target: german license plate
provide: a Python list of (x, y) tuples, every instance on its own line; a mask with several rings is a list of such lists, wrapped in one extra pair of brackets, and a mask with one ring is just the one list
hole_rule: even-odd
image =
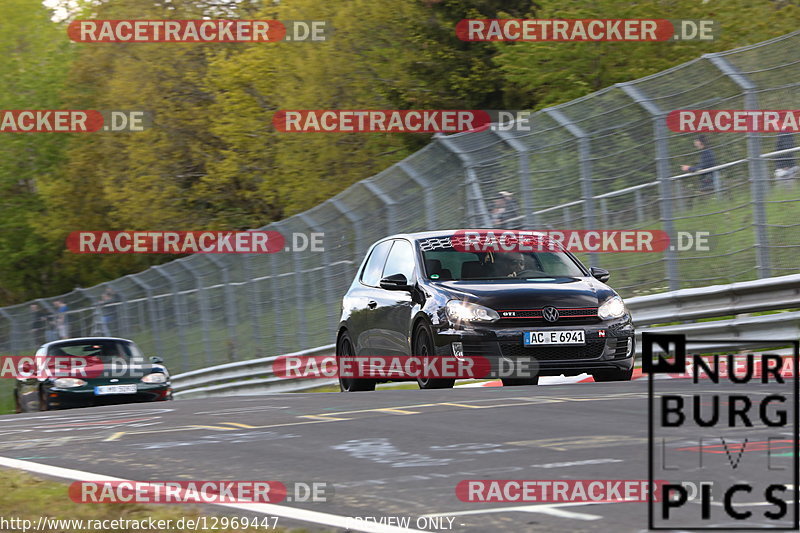
[(584, 330), (552, 330), (550, 331), (530, 331), (524, 332), (524, 346), (551, 345), (585, 345), (585, 334)]
[(134, 394), (137, 392), (137, 388), (136, 384), (121, 384), (119, 385), (95, 386), (94, 391), (94, 395), (126, 394)]

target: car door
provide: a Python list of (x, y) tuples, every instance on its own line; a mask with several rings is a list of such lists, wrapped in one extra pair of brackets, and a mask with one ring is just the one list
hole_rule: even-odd
[(379, 287), (379, 283), (388, 254), (393, 244), (392, 239), (378, 243), (373, 247), (365, 264), (358, 276), (358, 280), (349, 292), (345, 301), (350, 311), (348, 322), (348, 328), (354, 347), (356, 355), (373, 355), (375, 351), (371, 340), (378, 325), (377, 312), (378, 301), (383, 291)]
[[(375, 311), (375, 318), (377, 325), (370, 340), (374, 346), (376, 355), (410, 355), (410, 348), (409, 344), (410, 332), (408, 331), (411, 313), (414, 305), (410, 292), (403, 290), (391, 290), (379, 289), (375, 292), (377, 305)], [(413, 244), (404, 239), (395, 239), (384, 266), (382, 277), (386, 277), (397, 274), (403, 274), (411, 285), (416, 283), (416, 273)]]

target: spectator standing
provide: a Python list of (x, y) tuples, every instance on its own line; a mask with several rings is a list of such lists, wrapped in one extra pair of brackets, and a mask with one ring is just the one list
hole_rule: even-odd
[[(714, 152), (709, 148), (707, 139), (705, 135), (698, 135), (694, 141), (694, 145), (700, 152), (700, 159), (698, 163), (694, 165), (682, 165), (681, 168), (683, 172), (694, 172), (713, 167), (716, 165)], [(708, 172), (699, 175), (699, 187), (701, 192), (709, 192), (714, 190), (713, 172)]]
[(107, 287), (102, 294), (98, 303), (101, 307), (102, 331), (105, 336), (112, 336), (112, 331), (116, 330), (117, 317), (119, 298), (116, 292), (111, 287)]
[(492, 201), (492, 208), (490, 214), (493, 227), (502, 227), (510, 229), (517, 229), (521, 226), (520, 211), (515, 199), (513, 197), (513, 193), (506, 191), (500, 191), (497, 197)]
[(57, 335), (58, 339), (64, 339), (69, 338), (68, 318), (67, 315), (68, 307), (62, 300), (57, 300), (53, 302), (56, 311), (55, 315), (56, 319), (55, 322)]
[[(793, 151), (779, 156), (775, 163), (774, 175), (777, 182), (783, 186), (790, 186), (793, 180), (797, 176), (799, 169)], [(788, 130), (779, 133), (775, 147), (775, 151), (787, 150), (795, 147), (793, 134)]]

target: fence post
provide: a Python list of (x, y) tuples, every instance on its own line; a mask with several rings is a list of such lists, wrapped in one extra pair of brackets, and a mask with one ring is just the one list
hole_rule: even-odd
[(209, 327), (211, 323), (209, 315), (205, 288), (202, 286), (201, 281), (194, 268), (189, 265), (191, 257), (185, 260), (179, 260), (175, 262), (189, 272), (190, 276), (193, 278), (198, 301), (198, 305), (200, 313), (201, 327), (204, 349), (205, 349), (207, 366), (211, 366), (214, 362), (210, 344)]
[(487, 228), (492, 226), (491, 220), (488, 209), (484, 200), (482, 191), (473, 167), (471, 158), (469, 155), (458, 150), (452, 140), (440, 133), (434, 134), (434, 139), (440, 141), (443, 146), (457, 157), (461, 162), (466, 174), (466, 178), (465, 183), (468, 203), (474, 204), (475, 208), (468, 213), (469, 220), (473, 220), (472, 224), (480, 227)]
[[(153, 299), (153, 290), (151, 286), (143, 281), (139, 280), (135, 273), (129, 277), (132, 281), (144, 289), (146, 293), (148, 312), (150, 316), (151, 328), (153, 332), (151, 342), (153, 342), (153, 347), (162, 346), (162, 342), (160, 328), (161, 323), (158, 319), (157, 312), (155, 308), (155, 303)], [(158, 354), (162, 356), (165, 354)]]
[(637, 223), (644, 221), (645, 217), (644, 207), (642, 198), (641, 189), (636, 189), (634, 192), (634, 198), (636, 215), (636, 219)]
[(370, 193), (379, 199), (385, 205), (387, 214), (387, 227), (388, 235), (396, 234), (397, 224), (396, 209), (397, 203), (384, 191), (375, 183), (368, 179), (360, 182), (367, 190)]
[[(590, 140), (588, 134), (581, 128), (575, 124), (557, 108), (547, 108), (542, 110), (546, 113), (569, 132), (578, 142), (580, 169), (580, 175), (584, 214), (586, 229), (596, 229), (594, 202), (592, 187), (592, 171), (590, 157), (591, 153), (590, 146)], [(590, 266), (599, 266), (599, 258), (597, 252), (590, 252), (589, 255)]]
[(175, 319), (178, 330), (178, 340), (182, 357), (181, 361), (182, 367), (182, 371), (188, 371), (190, 368), (188, 357), (188, 350), (184, 328), (185, 324), (183, 318), (181, 297), (176, 280), (171, 274), (167, 273), (163, 265), (154, 265), (152, 268), (160, 275), (166, 279), (170, 286), (172, 293)]
[(126, 291), (117, 289), (113, 284), (119, 280), (116, 279), (109, 282), (112, 286), (112, 290), (118, 295), (120, 301), (116, 304), (117, 306), (118, 326), (120, 334), (119, 336), (126, 337), (130, 337), (130, 324), (128, 316), (128, 309)]
[(8, 336), (5, 340), (4, 344), (5, 346), (4, 351), (8, 354), (13, 353), (13, 340), (15, 337), (14, 332), (15, 326), (15, 322), (12, 317), (11, 314), (4, 309), (0, 307), (0, 314), (7, 320), (8, 324)]
[(519, 181), (521, 197), (523, 219), (522, 220), (522, 226), (526, 228), (535, 228), (537, 223), (535, 211), (535, 207), (532, 201), (530, 169), (530, 151), (528, 146), (513, 135), (508, 131), (498, 131), (493, 132), (498, 136), (512, 148), (517, 152), (519, 165)]
[(423, 193), (426, 216), (427, 229), (432, 230), (437, 227), (436, 210), (435, 200), (432, 192), (433, 184), (409, 164), (405, 159), (396, 164), (410, 179), (419, 185)]
[(212, 254), (205, 254), (205, 257), (219, 269), (222, 275), (225, 306), (226, 325), (228, 330), (229, 343), (228, 344), (231, 350), (229, 359), (235, 362), (238, 358), (237, 341), (238, 337), (236, 329), (237, 320), (235, 299), (231, 293), (230, 274), (229, 270), (223, 262)]
[(284, 340), (284, 318), (281, 306), (282, 302), (281, 293), (283, 292), (280, 286), (283, 274), (279, 274), (278, 262), (279, 258), (277, 253), (271, 253), (269, 258), (272, 273), (270, 277), (272, 289), (271, 294), (273, 318), (274, 335), (279, 353), (286, 352), (286, 344)]
[[(336, 329), (340, 318), (337, 312), (339, 308), (332, 284), (331, 285), (333, 272), (329, 269), (324, 267), (331, 262), (326, 260), (329, 252), (326, 250), (321, 253), (322, 260), (320, 262), (325, 294), (324, 301), (326, 308), (330, 311), (327, 313), (331, 336), (335, 336)], [(325, 233), (324, 228), (307, 213), (303, 212), (298, 215), (308, 227), (315, 231), (323, 233), (323, 241), (324, 243)]]
[[(104, 335), (103, 327), (99, 327), (98, 324), (102, 324), (103, 318), (99, 303), (95, 301), (86, 288), (76, 288), (76, 291), (80, 293), (89, 303), (88, 309), (92, 312), (87, 326), (83, 317), (80, 321), (80, 336), (91, 336)], [(150, 302), (149, 295), (152, 294), (152, 290), (148, 294), (148, 314), (151, 315), (151, 329), (153, 323), (152, 316), (154, 311)], [(98, 326), (100, 330), (98, 333)]]
[[(666, 114), (636, 86), (628, 83), (617, 84), (617, 86), (652, 116), (656, 154), (656, 171), (659, 184), (659, 193), (660, 197), (659, 206), (661, 223), (671, 243), (676, 243), (676, 235), (674, 227), (673, 198), (673, 189), (670, 177), (668, 147), (667, 143)], [(664, 252), (666, 264), (666, 274), (669, 290), (676, 290), (680, 288), (680, 280), (678, 271), (676, 253), (669, 245)]]
[(364, 235), (361, 219), (355, 217), (351, 211), (337, 198), (333, 198), (329, 200), (333, 206), (338, 211), (353, 225), (355, 236), (354, 251), (357, 257), (362, 257), (368, 248), (368, 245), (364, 245), (363, 241)]
[[(757, 270), (759, 278), (769, 277), (771, 268), (767, 230), (767, 218), (765, 208), (766, 185), (767, 181), (765, 161), (761, 157), (760, 139), (757, 132), (746, 132), (748, 160), (753, 208)], [(732, 81), (744, 91), (745, 109), (752, 110), (758, 109), (757, 94), (756, 95), (757, 85), (719, 54), (714, 53), (702, 55), (708, 60)]]
[(245, 254), (243, 266), (244, 271), (247, 282), (246, 291), (250, 313), (254, 351), (254, 357), (261, 357), (265, 355), (260, 352), (261, 332), (261, 326), (259, 320), (260, 316), (258, 304), (261, 293), (259, 289), (259, 281), (254, 280), (254, 271), (252, 261), (255, 256), (254, 254)]
[[(293, 298), (297, 312), (298, 323), (295, 326), (295, 332), (294, 339), (301, 350), (306, 348), (305, 341), (309, 336), (301, 334), (306, 331), (306, 314), (307, 298), (303, 276), (304, 276), (304, 270), (300, 254), (293, 251), (282, 251), (277, 253), (290, 254), (293, 267), (293, 275), (295, 290)], [(283, 236), (291, 238), (289, 232), (280, 231)], [(274, 226), (280, 228), (281, 222), (276, 222)], [(290, 350), (294, 351), (295, 346), (291, 346)]]

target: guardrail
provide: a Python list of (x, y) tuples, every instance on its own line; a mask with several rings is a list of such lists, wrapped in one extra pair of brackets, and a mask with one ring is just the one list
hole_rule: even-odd
[[(259, 394), (263, 393), (296, 392), (338, 383), (337, 379), (309, 379), (305, 378), (289, 379), (273, 375), (273, 363), (280, 355), (213, 366), (175, 375), (171, 378), (175, 397), (190, 396), (196, 397)], [(324, 346), (287, 354), (289, 356), (335, 356), (335, 344)]]
[[(637, 327), (637, 338), (644, 331), (664, 333), (685, 333), (694, 340), (705, 341), (693, 348), (707, 350), (725, 350), (743, 348), (745, 340), (800, 339), (800, 311), (790, 311), (800, 307), (800, 274), (751, 281), (681, 290), (632, 298), (625, 300)], [(336, 379), (286, 379), (273, 375), (272, 364), (279, 356), (262, 358), (214, 366), (176, 375), (172, 379), (176, 396), (209, 396), (301, 391), (337, 383)], [(335, 344), (288, 354), (294, 356), (334, 356)], [(780, 313), (755, 316), (722, 317), (767, 311), (785, 311)], [(686, 323), (704, 319), (720, 319), (703, 322)], [(637, 342), (637, 355), (641, 354), (640, 350), (641, 342)], [(749, 342), (747, 348), (753, 348)]]

